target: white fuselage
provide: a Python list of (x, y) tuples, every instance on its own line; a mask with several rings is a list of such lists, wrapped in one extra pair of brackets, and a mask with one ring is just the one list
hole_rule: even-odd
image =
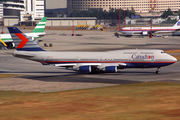
[(131, 35), (136, 34), (150, 33), (152, 30), (153, 34), (155, 32), (160, 33), (164, 33), (164, 32), (168, 33), (171, 32), (175, 32), (175, 31), (180, 29), (180, 27), (151, 27), (153, 28), (149, 27), (124, 27), (126, 28), (122, 28), (122, 29), (118, 31), (121, 32), (124, 34), (133, 34)]
[(30, 51), (14, 51), (13, 54), (16, 57), (18, 57), (36, 61), (40, 62), (43, 64), (51, 64), (57, 66), (66, 66), (85, 65), (89, 65), (97, 67), (98, 66), (114, 66), (126, 68), (143, 68), (160, 67), (168, 65), (176, 62), (178, 60), (177, 59), (168, 54), (161, 50), (156, 50), (136, 49), (129, 49), (125, 50), (121, 50), (102, 52), (60, 52), (40, 51), (34, 51), (36, 52)]
[[(28, 37), (29, 37), (33, 38), (31, 39), (38, 38), (45, 35), (45, 32), (41, 32), (37, 33), (26, 33), (24, 34)], [(0, 39), (4, 41), (3, 42), (7, 43), (8, 42), (13, 42), (13, 41), (10, 34), (0, 34)]]

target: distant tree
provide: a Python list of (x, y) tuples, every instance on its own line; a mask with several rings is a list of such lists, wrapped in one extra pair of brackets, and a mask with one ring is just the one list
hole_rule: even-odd
[(110, 17), (109, 18), (109, 14), (105, 9), (103, 13), (104, 13), (104, 15), (103, 19), (109, 19)]
[(163, 18), (167, 18), (169, 15), (173, 15), (173, 13), (169, 7), (168, 10), (163, 12), (164, 13), (160, 16)]
[(131, 7), (131, 12), (130, 10), (131, 14), (131, 15), (135, 15), (136, 13), (133, 7)]
[(131, 15), (129, 10), (128, 8), (125, 12), (126, 17), (129, 17), (130, 19)]
[(168, 17), (167, 21), (171, 21), (171, 19), (172, 18)]
[[(69, 17), (96, 17), (98, 19), (119, 19), (119, 9), (110, 8), (109, 11), (104, 10), (104, 11), (101, 9), (93, 9), (78, 11), (79, 10), (74, 10), (70, 13)], [(135, 9), (134, 11), (133, 6), (131, 10), (125, 10), (125, 16), (127, 17), (131, 17), (131, 15), (135, 15)], [(122, 8), (120, 11), (120, 16), (122, 20), (124, 17), (124, 11)]]
[(69, 16), (72, 17), (80, 17), (80, 11), (76, 10), (73, 10)]

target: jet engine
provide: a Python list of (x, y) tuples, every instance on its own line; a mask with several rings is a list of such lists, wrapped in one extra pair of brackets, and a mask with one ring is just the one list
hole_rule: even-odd
[(89, 65), (85, 66), (73, 66), (73, 70), (82, 72), (83, 73), (90, 73), (91, 71), (91, 66), (87, 66)]
[(104, 71), (108, 73), (116, 73), (117, 71), (117, 67), (115, 66), (106, 66)]
[(108, 73), (116, 73), (117, 71), (117, 66), (103, 66), (105, 67), (102, 66), (97, 67), (100, 69), (98, 70)]
[(148, 32), (146, 31), (141, 33), (143, 34), (141, 35), (147, 36), (148, 34)]
[(12, 42), (6, 42), (8, 43), (4, 43), (6, 44), (8, 49), (12, 49), (15, 48), (15, 44)]

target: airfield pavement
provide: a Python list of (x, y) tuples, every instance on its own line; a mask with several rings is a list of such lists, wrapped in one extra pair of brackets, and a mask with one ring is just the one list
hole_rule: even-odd
[[(161, 74), (155, 74), (156, 68), (148, 69), (127, 69), (119, 70), (118, 73), (112, 73), (90, 74), (84, 74), (70, 70), (65, 69), (47, 65), (45, 67), (39, 63), (18, 58), (12, 57), (12, 50), (0, 50), (0, 62), (1, 60), (0, 69), (0, 74), (18, 74), (19, 76), (7, 78), (0, 78), (0, 90), (6, 90), (29, 91), (50, 92), (57, 91), (61, 91), (79, 89), (92, 88), (97, 87), (110, 86), (120, 84), (125, 84), (141, 82), (157, 81), (168, 82), (173, 82), (180, 83), (180, 63), (179, 61), (172, 65), (165, 67), (161, 67)], [(168, 36), (167, 38), (157, 37), (150, 38), (146, 36), (142, 38), (138, 36), (134, 36), (130, 38), (123, 37), (117, 38), (114, 34), (115, 32), (113, 28), (107, 31), (93, 30), (86, 31), (78, 30), (75, 31), (75, 36), (72, 36), (71, 37), (72, 31), (70, 30), (50, 30), (46, 29), (45, 32), (48, 34), (39, 39), (43, 41), (38, 44), (45, 50), (58, 51), (102, 51), (124, 49), (132, 48), (133, 49), (160, 49), (165, 50), (180, 49), (180, 36)], [(24, 32), (31, 32), (31, 29), (20, 29)], [(53, 45), (53, 47), (44, 47), (44, 43)], [(7, 28), (4, 28), (5, 33), (8, 33)], [(82, 34), (82, 36), (76, 36), (77, 34)]]

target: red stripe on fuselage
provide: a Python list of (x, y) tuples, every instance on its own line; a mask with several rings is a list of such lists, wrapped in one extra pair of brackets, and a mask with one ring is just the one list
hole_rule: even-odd
[(43, 62), (52, 63), (50, 62), (59, 63), (175, 63), (175, 61), (166, 61), (160, 62), (156, 61), (152, 62), (138, 61), (129, 61), (131, 62), (127, 61), (45, 61)]
[(173, 61), (165, 61), (163, 62), (127, 62), (130, 63), (176, 63)]
[(28, 41), (28, 39), (21, 33), (16, 33), (14, 34), (22, 40), (21, 43), (15, 48), (23, 48)]
[[(121, 31), (119, 32), (126, 31), (151, 31), (151, 29), (123, 29), (118, 31)], [(152, 31), (176, 31), (176, 29), (152, 29)]]

